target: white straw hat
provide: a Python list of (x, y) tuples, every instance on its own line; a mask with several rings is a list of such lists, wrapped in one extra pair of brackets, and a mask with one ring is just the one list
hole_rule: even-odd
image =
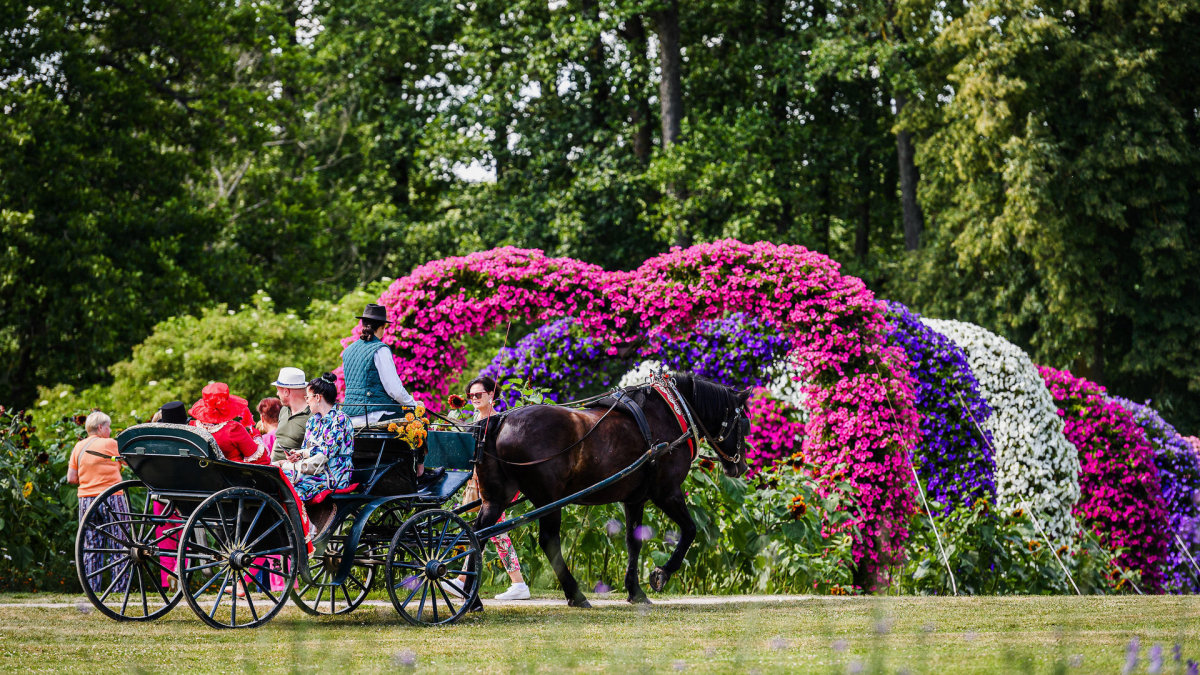
[(307, 382), (304, 371), (298, 368), (290, 367), (284, 367), (279, 372), (278, 378), (272, 385), (283, 388), (295, 389), (307, 387)]

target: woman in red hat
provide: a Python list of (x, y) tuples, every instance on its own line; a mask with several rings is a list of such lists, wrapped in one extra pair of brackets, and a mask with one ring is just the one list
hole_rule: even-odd
[(246, 426), (254, 423), (245, 399), (230, 394), (228, 385), (221, 382), (213, 382), (202, 389), (202, 398), (193, 405), (189, 413), (195, 419), (192, 424), (209, 432), (214, 438), (225, 457), (232, 461), (267, 465), (270, 461), (270, 452), (251, 435)]

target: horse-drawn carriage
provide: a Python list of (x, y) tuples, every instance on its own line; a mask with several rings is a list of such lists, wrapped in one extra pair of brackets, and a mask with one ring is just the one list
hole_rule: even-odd
[[(432, 430), (427, 441), (426, 465), (446, 470), (435, 483), (412, 490), (413, 449), (386, 430), (365, 430), (356, 434), (351, 487), (318, 497), (322, 509), (332, 509), (321, 532), (313, 533), (289, 482), (277, 467), (226, 461), (211, 435), (199, 428), (169, 424), (145, 424), (131, 427), (117, 437), (119, 454), (138, 478), (115, 485), (94, 501), (102, 505), (111, 494), (124, 493), (130, 510), (116, 510), (110, 518), (94, 506), (82, 518), (75, 555), (85, 593), (98, 610), (117, 620), (153, 620), (169, 612), (182, 598), (205, 623), (218, 628), (254, 627), (271, 619), (291, 597), (298, 607), (311, 614), (341, 614), (359, 607), (382, 574), (395, 608), (407, 620), (418, 625), (453, 622), (476, 601), (481, 560), (479, 541), (467, 523), (456, 513), (440, 509), (470, 477), (475, 441), (471, 433)], [(103, 555), (105, 562), (84, 574), (84, 555)], [(99, 533), (102, 546), (87, 546), (84, 530)], [(448, 586), (456, 576), (464, 579), (452, 589)]]
[[(388, 431), (366, 430), (356, 434), (352, 486), (320, 497), (333, 503), (332, 516), (313, 534), (290, 483), (277, 467), (227, 462), (211, 436), (199, 428), (150, 423), (129, 428), (117, 437), (119, 454), (139, 479), (120, 483), (99, 496), (81, 521), (75, 559), (86, 595), (101, 612), (116, 620), (152, 620), (166, 614), (182, 599), (209, 625), (219, 628), (254, 627), (271, 619), (290, 598), (310, 614), (340, 614), (358, 608), (381, 577), (394, 607), (407, 622), (420, 625), (449, 624), (477, 605), (482, 561), (480, 542), (540, 519), (539, 540), (571, 606), (588, 606), (562, 558), (559, 540), (560, 509), (569, 504), (625, 503), (629, 532), (640, 525), (644, 503), (652, 501), (680, 526), (680, 540), (670, 560), (651, 574), (651, 587), (660, 591), (679, 566), (696, 532), (680, 487), (702, 440), (710, 444), (728, 475), (739, 475), (747, 469), (741, 452), (748, 427), (744, 405), (749, 394), (686, 375), (638, 387), (614, 391), (582, 407), (531, 406), (497, 418), (479, 434), (431, 430), (426, 441), (425, 467), (445, 469), (435, 483), (413, 490), (414, 449)], [(478, 466), (483, 501), (477, 520), (468, 523), (462, 516), (481, 502), (445, 509)], [(646, 602), (636, 570), (641, 541), (627, 535), (630, 559), (625, 581), (631, 602)], [(496, 522), (519, 491), (535, 506), (518, 517)], [(119, 491), (127, 496), (128, 510), (117, 509), (112, 520), (98, 506)], [(102, 565), (84, 566), (85, 555), (107, 557)], [(88, 546), (87, 531), (100, 534), (101, 546)]]

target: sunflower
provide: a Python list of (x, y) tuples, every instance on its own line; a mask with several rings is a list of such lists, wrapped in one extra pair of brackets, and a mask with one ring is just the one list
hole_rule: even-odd
[(24, 485), (22, 493), (24, 498), (28, 499), (33, 491), (33, 484), (31, 481), (27, 481)]

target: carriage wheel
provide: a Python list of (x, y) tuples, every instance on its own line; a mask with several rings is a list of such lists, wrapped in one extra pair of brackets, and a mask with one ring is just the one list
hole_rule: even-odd
[[(243, 628), (256, 627), (271, 619), (286, 603), (288, 591), (270, 591), (269, 574), (282, 575), (285, 590), (293, 585), (299, 560), (298, 539), (283, 507), (266, 493), (251, 488), (230, 488), (213, 494), (198, 505), (186, 524), (185, 536), (181, 538), (178, 559), (181, 583), (187, 603), (203, 621), (215, 628)], [(272, 569), (263, 563), (272, 556), (279, 559), (282, 569)]]
[[(417, 625), (436, 625), (453, 623), (477, 602), (481, 564), (481, 549), (475, 533), (463, 519), (449, 511), (432, 509), (415, 514), (403, 524), (392, 539), (387, 557), (386, 574), (389, 595), (395, 608), (406, 621)], [(460, 576), (465, 578), (460, 597), (452, 594)]]
[[(154, 494), (139, 480), (117, 483), (97, 496), (81, 520), (75, 548), (75, 560), (81, 584), (89, 600), (100, 612), (118, 621), (149, 621), (166, 614), (177, 604), (181, 596), (174, 567), (174, 543), (184, 524), (170, 500)], [(88, 569), (84, 562), (92, 562), (92, 569)]]

